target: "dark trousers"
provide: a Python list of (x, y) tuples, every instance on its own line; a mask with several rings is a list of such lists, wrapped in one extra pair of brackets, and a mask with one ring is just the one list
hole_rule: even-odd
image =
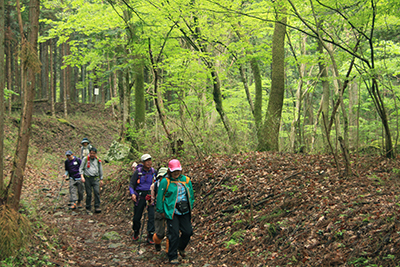
[[(135, 233), (135, 235), (139, 234), (139, 232), (141, 225), (141, 220), (143, 213), (144, 210), (146, 206), (146, 201), (145, 196), (140, 196), (138, 197), (138, 201), (139, 202), (135, 203), (134, 209), (133, 224), (132, 228)], [(149, 235), (153, 235), (154, 231), (155, 231), (154, 220), (154, 206), (148, 204), (147, 208), (148, 212), (147, 231)]]
[(99, 178), (97, 177), (85, 177), (86, 200), (86, 209), (89, 210), (91, 209), (92, 195), (92, 189), (93, 187), (94, 197), (95, 203), (94, 204), (95, 208), (100, 208), (100, 193)]
[[(190, 238), (193, 234), (193, 231), (191, 223), (191, 214), (189, 213), (184, 215), (180, 215), (174, 214), (172, 220), (167, 219), (167, 235), (169, 242), (168, 257), (170, 261), (178, 258), (177, 254), (177, 250), (185, 250), (190, 240)], [(179, 235), (181, 231), (181, 235)]]

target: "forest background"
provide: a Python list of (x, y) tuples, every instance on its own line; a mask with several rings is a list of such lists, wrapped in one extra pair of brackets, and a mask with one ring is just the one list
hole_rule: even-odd
[(176, 154), (191, 158), (203, 158), (208, 155), (254, 151), (269, 151), (343, 154), (346, 167), (343, 175), (351, 175), (349, 153), (374, 152), (393, 159), (398, 151), (399, 53), (400, 2), (394, 0), (376, 1), (157, 1), (84, 1), (8, 1), (0, 0), (0, 82), (1, 112), (0, 119), (1, 155), (3, 151), (4, 117), (18, 111), (21, 116), (18, 122), (20, 128), (10, 177), (5, 181), (3, 175), (3, 157), (0, 157), (0, 190), (3, 194), (1, 203), (7, 203), (18, 210), (28, 151), (34, 102), (45, 102), (49, 104), (48, 115), (56, 116), (56, 103), (63, 103), (63, 119), (68, 121), (71, 103), (95, 104), (107, 106), (119, 126), (117, 140), (122, 143), (128, 143), (132, 151), (131, 160), (144, 151), (161, 156)]

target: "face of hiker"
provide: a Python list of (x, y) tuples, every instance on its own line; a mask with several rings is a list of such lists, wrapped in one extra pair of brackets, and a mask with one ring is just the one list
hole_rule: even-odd
[(73, 160), (73, 155), (66, 155), (69, 161), (70, 159), (70, 161)]
[(176, 170), (178, 171), (171, 172), (171, 177), (174, 179), (176, 179), (181, 175), (182, 171)]
[(85, 142), (81, 144), (84, 146), (85, 147), (90, 143)]
[(152, 166), (152, 161), (153, 160), (149, 159), (145, 161), (144, 160), (143, 165), (144, 169), (147, 170), (151, 168)]
[(90, 151), (89, 155), (90, 157), (90, 159), (94, 159), (95, 158), (97, 153), (93, 151)]

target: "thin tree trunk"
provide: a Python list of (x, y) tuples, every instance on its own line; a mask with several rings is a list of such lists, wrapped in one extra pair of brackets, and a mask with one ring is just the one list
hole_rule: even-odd
[[(13, 77), (12, 64), (13, 60), (12, 53), (12, 44), (10, 40), (7, 40), (7, 44), (9, 44), (5, 47), (7, 48), (6, 57), (6, 63), (7, 83), (7, 87), (9, 91), (13, 91)], [(8, 101), (8, 109), (9, 115), (11, 115), (12, 107), (12, 101), (13, 95), (10, 95)], [(11, 33), (10, 27), (9, 29), (9, 33)]]
[(242, 64), (239, 66), (239, 70), (241, 78), (245, 91), (246, 95), (250, 108), (251, 111), (254, 117), (254, 107), (250, 92), (247, 81), (244, 68)]
[[(54, 117), (56, 116), (55, 111), (55, 86), (53, 76), (53, 71), (50, 71), (50, 85), (51, 107), (51, 111), (52, 117)], [(53, 39), (50, 39), (50, 70), (52, 70), (54, 69), (53, 62)]]
[[(294, 56), (296, 60), (297, 66), (299, 73), (299, 83), (297, 87), (296, 94), (296, 102), (294, 112), (293, 120), (291, 125), (290, 140), (290, 148), (293, 154), (297, 151), (303, 151), (302, 145), (303, 145), (301, 130), (301, 117), (302, 97), (303, 99), (302, 92), (303, 85), (304, 83), (303, 78), (305, 75), (306, 67), (306, 63), (299, 63), (297, 59), (296, 54), (289, 38), (288, 42)], [(301, 44), (301, 55), (306, 55), (306, 44), (307, 36), (303, 36)]]
[(4, 184), (3, 172), (4, 166), (3, 158), (4, 138), (4, 115), (5, 111), (4, 104), (4, 99), (5, 75), (6, 71), (4, 62), (5, 54), (5, 14), (5, 9), (4, 0), (0, 0), (0, 200), (3, 196)]
[[(31, 128), (35, 83), (35, 74), (40, 71), (40, 63), (37, 52), (37, 45), (39, 26), (39, 17), (40, 5), (39, 0), (31, 0), (29, 6), (29, 19), (30, 21), (28, 31), (28, 42), (24, 39), (22, 43), (29, 47), (26, 51), (26, 53), (30, 53), (29, 60), (23, 63), (24, 69), (27, 69), (28, 74), (29, 84), (24, 95), (24, 105), (20, 122), (20, 126), (17, 143), (11, 175), (10, 183), (12, 183), (12, 206), (15, 210), (19, 209), (20, 200), (28, 152)], [(17, 10), (20, 17), (20, 9), (19, 0), (17, 0)], [(20, 23), (21, 31), (23, 27), (21, 18)], [(23, 39), (24, 34), (20, 35)]]
[(64, 59), (65, 53), (64, 44), (60, 44), (62, 45), (59, 45), (59, 53), (60, 51), (59, 60), (59, 69), (60, 75), (59, 73), (60, 79), (60, 85), (59, 96), (60, 102), (64, 103), (64, 92), (65, 80), (64, 82), (65, 76), (65, 68), (63, 68), (64, 63)]
[(144, 65), (142, 60), (138, 58), (138, 61), (136, 65), (135, 76), (135, 125), (137, 129), (140, 129), (144, 127), (145, 119), (145, 102), (144, 89)]
[(45, 42), (40, 44), (40, 55), (42, 64), (41, 75), (41, 83), (40, 81), (41, 89), (41, 99), (45, 99), (48, 98), (48, 65), (49, 67), (48, 60), (48, 43), (47, 41)]
[[(115, 110), (113, 98), (113, 86), (115, 85), (113, 80), (113, 76), (115, 73), (115, 72), (112, 74), (110, 73), (109, 78), (109, 92), (111, 103), (111, 108), (112, 114), (115, 118)], [(110, 61), (108, 59), (108, 69), (109, 73), (111, 70)]]
[[(70, 65), (66, 65), (66, 83), (67, 98), (68, 103), (75, 102), (75, 93), (74, 88), (72, 85), (73, 74), (73, 70), (71, 66)], [(65, 55), (67, 58), (70, 54), (70, 50), (69, 39), (65, 44)]]
[[(11, 29), (11, 20), (10, 16), (11, 10), (9, 7), (7, 10), (7, 33), (5, 37), (7, 46), (5, 47), (7, 48), (6, 53), (6, 62), (7, 82), (7, 86), (8, 90), (12, 91), (14, 90), (13, 85), (13, 77), (14, 73), (13, 70), (13, 65), (14, 59), (12, 51), (12, 45), (13, 45), (11, 41), (13, 35)], [(10, 95), (9, 99), (8, 100), (8, 109), (9, 115), (11, 115), (12, 109), (12, 103), (13, 95)]]
[[(326, 65), (323, 56), (323, 47), (322, 40), (319, 39), (317, 40), (318, 44), (319, 59), (318, 63), (320, 75), (319, 75), (321, 80), (323, 92), (323, 96), (321, 102), (321, 111), (323, 115), (322, 117), (323, 119), (321, 122), (321, 127), (328, 127), (329, 123), (329, 111), (330, 91), (328, 77), (328, 73)], [(322, 129), (323, 136), (325, 141), (327, 141), (323, 143), (326, 145), (326, 151), (329, 151), (328, 142), (328, 137), (325, 135), (331, 133), (326, 129)]]
[[(67, 68), (64, 68), (63, 73), (63, 77), (64, 89), (63, 94), (64, 112), (64, 118), (67, 119), (68, 115), (67, 108), (68, 110), (67, 105), (68, 94), (67, 96), (68, 89), (67, 85), (68, 83)], [(66, 43), (63, 43), (63, 51), (66, 51)], [(63, 63), (64, 67), (66, 65), (65, 60), (65, 53), (63, 59)]]
[(82, 90), (82, 103), (86, 103), (87, 99), (87, 88), (85, 82), (86, 69), (85, 65), (82, 65), (81, 68), (81, 74)]
[(56, 87), (57, 83), (57, 74), (58, 76), (57, 60), (58, 50), (56, 45), (57, 41), (57, 39), (52, 39), (53, 45), (53, 82), (52, 80), (54, 95), (54, 103), (58, 102), (57, 101), (57, 97), (56, 93), (57, 89)]

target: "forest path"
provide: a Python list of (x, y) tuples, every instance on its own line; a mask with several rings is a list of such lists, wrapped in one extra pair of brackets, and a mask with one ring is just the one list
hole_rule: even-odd
[[(133, 205), (128, 199), (117, 199), (117, 196), (110, 193), (113, 189), (108, 187), (107, 181), (101, 191), (102, 213), (87, 214), (85, 207), (73, 210), (69, 210), (69, 183), (61, 179), (56, 181), (44, 178), (28, 179), (24, 186), (34, 194), (24, 194), (24, 201), (34, 204), (45, 225), (50, 226), (46, 235), (35, 234), (52, 249), (42, 252), (50, 255), (50, 261), (57, 266), (160, 266), (169, 265), (165, 250), (165, 241), (162, 242), (162, 252), (156, 252), (154, 246), (147, 243), (146, 238), (147, 234), (146, 225), (139, 241), (132, 241), (132, 211)], [(181, 260), (180, 266), (193, 266), (189, 260)], [(107, 204), (119, 202), (123, 203), (119, 209)], [(33, 181), (41, 179), (40, 184)], [(53, 245), (58, 242), (58, 246)]]

